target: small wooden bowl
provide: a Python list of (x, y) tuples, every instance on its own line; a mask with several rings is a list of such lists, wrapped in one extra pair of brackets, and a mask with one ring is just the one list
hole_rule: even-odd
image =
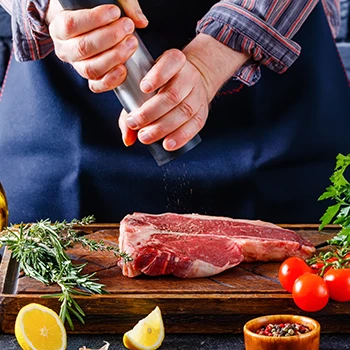
[[(272, 315), (259, 317), (251, 320), (246, 323), (243, 329), (245, 346), (245, 350), (319, 350), (320, 342), (320, 324), (315, 320), (309, 317), (294, 315), (286, 315), (282, 314), (280, 315)], [(311, 330), (308, 332), (303, 334), (286, 337), (276, 337), (261, 335), (255, 333), (258, 329), (269, 324), (274, 324), (287, 323), (285, 322), (294, 323), (299, 323), (306, 326)]]

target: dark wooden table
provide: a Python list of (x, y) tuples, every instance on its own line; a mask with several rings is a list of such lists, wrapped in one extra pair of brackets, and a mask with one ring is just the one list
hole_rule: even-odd
[[(257, 316), (280, 313), (299, 314), (312, 317), (321, 323), (322, 340), (321, 349), (350, 349), (350, 319), (350, 303), (330, 302), (323, 310), (313, 313), (304, 312), (295, 305), (290, 294), (282, 289), (278, 280), (278, 270), (280, 263), (245, 263), (212, 277), (196, 279), (182, 279), (166, 276), (155, 278), (143, 276), (132, 279), (122, 276), (114, 255), (98, 252), (92, 253), (79, 248), (70, 251), (71, 257), (80, 262), (88, 262), (86, 272), (97, 272), (100, 282), (105, 284), (109, 294), (86, 297), (78, 297), (77, 301), (86, 313), (85, 325), (75, 322), (75, 331), (67, 330), (69, 334), (69, 349), (77, 349), (83, 345), (93, 348), (101, 347), (104, 340), (111, 342), (111, 349), (123, 349), (121, 338), (123, 333), (132, 328), (138, 320), (145, 316), (158, 305), (162, 311), (166, 332), (166, 338), (162, 349), (244, 349), (242, 331), (245, 322)], [(9, 252), (5, 252), (1, 265), (0, 276), (0, 333), (13, 334), (14, 321), (20, 308), (31, 302), (39, 302), (59, 312), (59, 302), (54, 299), (41, 299), (42, 295), (58, 292), (57, 286), (46, 287), (40, 283), (22, 275), (16, 275), (16, 268)], [(338, 229), (331, 227), (319, 233), (316, 225), (287, 225), (299, 234), (317, 245), (334, 236)], [(88, 233), (95, 239), (103, 239), (109, 244), (116, 244), (118, 236), (117, 226), (106, 225), (92, 227)], [(1, 335), (0, 340), (0, 349), (4, 349), (15, 339), (10, 335)]]

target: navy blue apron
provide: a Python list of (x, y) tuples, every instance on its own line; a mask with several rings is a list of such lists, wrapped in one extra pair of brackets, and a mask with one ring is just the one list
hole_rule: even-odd
[[(260, 219), (280, 223), (318, 222), (328, 203), (316, 200), (328, 185), (337, 154), (350, 152), (349, 88), (323, 9), (320, 3), (294, 38), (302, 47), (301, 56), (285, 74), (279, 75), (262, 67), (262, 79), (254, 86), (237, 89), (240, 83), (234, 80), (228, 83), (213, 102), (207, 124), (200, 133), (204, 140), (196, 148), (163, 167), (158, 166), (145, 146), (140, 143), (127, 148), (123, 145), (117, 121), (121, 108), (113, 92), (94, 94), (88, 88), (87, 81), (83, 79), (67, 64), (60, 62), (53, 53), (41, 61), (18, 63), (12, 60), (0, 107), (0, 179), (7, 193), (10, 208), (10, 222), (30, 221), (48, 218), (55, 220), (78, 218), (91, 214), (95, 215), (98, 222), (118, 222), (127, 214), (136, 211), (154, 213), (170, 212), (221, 215), (237, 218)], [(181, 48), (193, 38), (195, 25), (215, 1), (196, 2), (149, 0), (140, 2), (150, 21), (149, 29), (138, 31), (155, 58), (170, 47)]]

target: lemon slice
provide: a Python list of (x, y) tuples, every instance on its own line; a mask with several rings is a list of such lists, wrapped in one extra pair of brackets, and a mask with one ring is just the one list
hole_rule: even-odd
[(134, 327), (134, 328), (124, 334), (123, 339), (124, 346), (128, 349), (135, 350), (153, 350), (158, 349), (161, 345), (164, 339), (165, 334), (163, 322), (161, 312), (158, 305), (149, 315), (139, 321)]
[(18, 313), (15, 324), (15, 335), (20, 346), (25, 350), (65, 350), (67, 345), (66, 331), (62, 322), (58, 315), (54, 311), (49, 308), (39, 304), (32, 303), (23, 307)]

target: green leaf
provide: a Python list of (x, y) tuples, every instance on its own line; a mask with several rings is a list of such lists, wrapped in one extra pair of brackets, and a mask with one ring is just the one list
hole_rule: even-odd
[(320, 220), (321, 220), (321, 224), (319, 228), (319, 230), (321, 230), (325, 227), (324, 226), (330, 223), (339, 210), (341, 205), (341, 203), (338, 203), (334, 205), (327, 208), (326, 212), (323, 215)]
[(337, 196), (337, 191), (334, 187), (330, 186), (331, 187), (328, 187), (324, 193), (318, 198), (319, 201), (331, 198), (335, 198), (336, 194)]
[(327, 241), (329, 244), (334, 245), (341, 247), (349, 247), (350, 241), (350, 227), (346, 227), (348, 228), (343, 228), (339, 231), (337, 235), (336, 235), (331, 239)]

